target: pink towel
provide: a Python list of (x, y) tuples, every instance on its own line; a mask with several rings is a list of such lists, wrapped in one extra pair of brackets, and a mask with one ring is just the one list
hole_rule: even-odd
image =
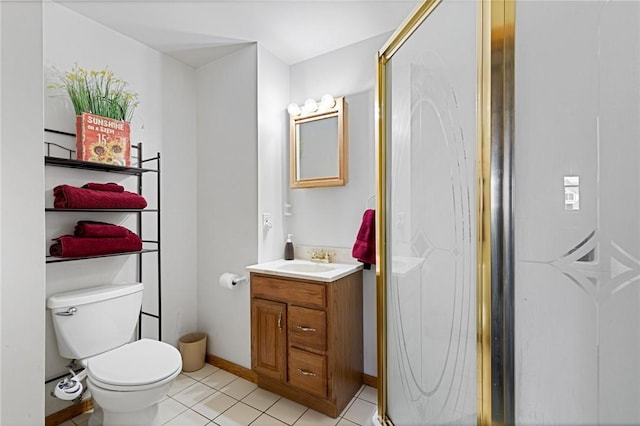
[(117, 192), (119, 193), (124, 192), (124, 187), (115, 183), (90, 183), (85, 184), (82, 188), (90, 189), (95, 190), (111, 192)]
[(376, 264), (376, 251), (375, 228), (375, 211), (371, 209), (367, 209), (363, 214), (362, 223), (352, 250), (352, 256), (358, 260), (366, 264)]
[(96, 190), (76, 187), (68, 185), (60, 185), (53, 188), (54, 198), (54, 208), (85, 209), (119, 209), (117, 208), (142, 209), (148, 205), (146, 201), (141, 195), (127, 191), (119, 192)]
[(92, 237), (96, 238), (113, 237), (127, 237), (130, 232), (127, 228), (113, 224), (91, 221), (80, 221), (76, 224), (74, 235), (77, 237)]
[(109, 254), (140, 251), (142, 248), (142, 242), (138, 235), (130, 232), (126, 237), (106, 237), (102, 238), (82, 237), (77, 237), (68, 235), (64, 235), (54, 239), (55, 243), (50, 248), (50, 255), (58, 257), (71, 257), (94, 256)]

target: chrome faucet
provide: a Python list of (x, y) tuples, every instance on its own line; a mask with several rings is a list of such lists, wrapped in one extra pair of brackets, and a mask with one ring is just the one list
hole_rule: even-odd
[(309, 252), (312, 261), (314, 261), (324, 263), (331, 263), (333, 255), (335, 257), (335, 253), (330, 252), (323, 249), (315, 249)]

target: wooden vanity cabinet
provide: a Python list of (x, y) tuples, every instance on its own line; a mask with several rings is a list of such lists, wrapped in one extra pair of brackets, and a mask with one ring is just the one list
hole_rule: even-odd
[(362, 385), (363, 365), (362, 282), (362, 271), (360, 270), (330, 283), (256, 273), (251, 272), (251, 307), (252, 369), (256, 372), (259, 386), (335, 418), (340, 414)]

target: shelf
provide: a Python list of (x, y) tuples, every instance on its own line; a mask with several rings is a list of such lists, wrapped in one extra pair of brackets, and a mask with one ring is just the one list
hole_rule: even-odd
[(45, 208), (45, 212), (95, 212), (118, 213), (128, 213), (151, 212), (158, 212), (158, 209), (97, 209), (85, 209), (63, 208)]
[(139, 254), (155, 252), (159, 252), (159, 249), (142, 249), (144, 250), (129, 252), (125, 252), (108, 254), (91, 256), (75, 257), (62, 257), (46, 256), (46, 263), (56, 263), (72, 261), (90, 259), (108, 257), (118, 256)]
[(90, 170), (123, 174), (134, 175), (139, 175), (148, 172), (153, 172), (157, 173), (157, 170), (153, 169), (138, 167), (130, 167), (113, 165), (102, 163), (90, 162), (56, 157), (46, 156), (44, 158), (44, 164), (51, 166)]
[[(81, 170), (114, 173), (134, 177), (137, 182), (137, 195), (143, 195), (143, 174), (148, 173), (155, 173), (157, 203), (154, 208), (135, 209), (127, 208), (86, 208), (78, 209), (45, 207), (45, 213), (54, 212), (113, 213), (128, 214), (135, 214), (136, 225), (135, 234), (143, 235), (143, 223), (149, 217), (141, 213), (151, 212), (156, 214), (156, 240), (142, 240), (143, 248), (139, 251), (135, 251), (88, 256), (66, 257), (45, 256), (45, 264), (61, 263), (118, 256), (135, 256), (137, 282), (142, 282), (143, 276), (143, 264), (150, 263), (156, 265), (157, 270), (156, 283), (157, 299), (156, 314), (141, 312), (138, 323), (138, 339), (142, 338), (143, 332), (142, 314), (157, 319), (157, 338), (162, 341), (162, 286), (160, 256), (161, 223), (160, 200), (160, 151), (154, 156), (144, 159), (142, 152), (142, 143), (131, 145), (132, 157), (136, 166), (131, 167), (77, 160), (75, 151), (57, 143), (44, 140), (45, 147), (44, 166)], [(75, 134), (45, 128), (45, 132), (75, 137)], [(157, 256), (144, 257), (144, 253), (157, 253)], [(51, 156), (51, 149), (55, 149), (56, 156)], [(59, 156), (60, 152), (66, 152), (65, 156)], [(135, 150), (137, 155), (132, 154)]]

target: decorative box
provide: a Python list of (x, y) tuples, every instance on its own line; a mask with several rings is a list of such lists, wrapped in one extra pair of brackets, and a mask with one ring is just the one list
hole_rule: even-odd
[(124, 166), (130, 166), (130, 126), (128, 122), (100, 116), (89, 113), (83, 113), (76, 117), (76, 148), (78, 160), (103, 163)]

